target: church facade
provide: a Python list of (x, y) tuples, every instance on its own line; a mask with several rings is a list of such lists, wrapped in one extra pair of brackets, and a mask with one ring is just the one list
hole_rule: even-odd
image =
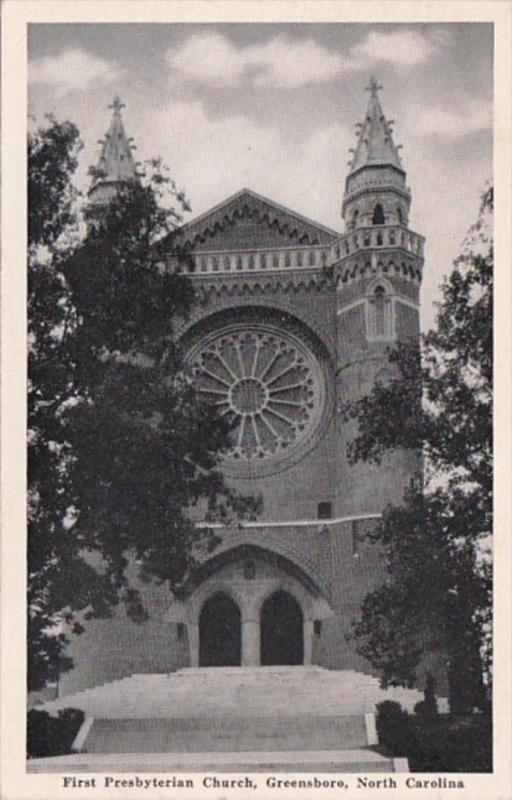
[[(61, 678), (61, 695), (139, 672), (168, 672), (184, 667), (313, 664), (335, 670), (370, 670), (348, 635), (366, 594), (385, 579), (381, 557), (365, 538), (388, 503), (400, 503), (406, 485), (421, 473), (421, 458), (412, 452), (395, 452), (378, 465), (348, 462), (347, 447), (357, 431), (340, 414), (342, 404), (368, 393), (377, 380), (384, 382), (390, 376), (387, 349), (398, 341), (419, 336), (419, 296), (423, 266), (424, 239), (409, 228), (410, 194), (403, 165), (379, 99), (377, 83), (372, 79), (369, 99), (349, 167), (342, 204), (345, 232), (340, 234), (245, 188), (180, 229), (180, 245), (188, 254), (186, 267), (171, 249), (166, 255), (169, 268), (186, 270), (200, 298), (179, 335), (197, 390), (235, 423), (231, 443), (222, 464), (226, 480), (239, 493), (262, 497), (262, 510), (258, 520), (218, 529), (219, 545), (202, 563), (183, 598), (172, 597), (166, 587), (140, 584), (151, 617), (143, 624), (132, 623), (121, 608), (111, 620), (96, 620), (70, 645), (76, 668)], [(102, 200), (110, 182), (129, 178), (135, 168), (122, 122), (120, 104), (115, 101), (112, 123), (102, 150), (103, 177), (91, 188), (91, 202)]]

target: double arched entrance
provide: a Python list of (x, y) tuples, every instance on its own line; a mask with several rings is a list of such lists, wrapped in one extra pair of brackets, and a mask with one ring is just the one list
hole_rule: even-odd
[[(301, 606), (291, 593), (279, 588), (268, 596), (260, 606), (258, 620), (242, 622), (242, 614), (237, 604), (228, 593), (221, 591), (215, 593), (204, 602), (199, 617), (199, 666), (239, 666), (244, 662), (251, 660), (264, 666), (279, 665), (299, 665), (304, 663), (304, 617)], [(249, 637), (252, 641), (243, 641)]]

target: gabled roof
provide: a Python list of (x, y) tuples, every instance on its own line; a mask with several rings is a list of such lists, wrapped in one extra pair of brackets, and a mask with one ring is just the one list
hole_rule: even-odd
[(360, 128), (358, 140), (350, 166), (350, 174), (365, 166), (386, 165), (393, 166), (404, 172), (398, 149), (393, 140), (391, 123), (386, 120), (378, 96), (378, 91), (382, 88), (373, 76), (369, 86), (370, 96), (366, 114)]
[(244, 188), (180, 228), (171, 238), (177, 237), (180, 244), (199, 247), (204, 244), (205, 249), (216, 249), (213, 241), (219, 233), (234, 226), (239, 222), (249, 219), (256, 223), (274, 228), (283, 239), (282, 244), (289, 240), (290, 245), (299, 243), (312, 244), (326, 244), (340, 237), (340, 233), (305, 217), (249, 189)]

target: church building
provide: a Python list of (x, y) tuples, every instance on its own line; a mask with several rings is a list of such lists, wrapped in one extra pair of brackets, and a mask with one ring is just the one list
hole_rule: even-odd
[[(420, 455), (404, 451), (386, 455), (381, 464), (349, 463), (346, 449), (357, 431), (340, 415), (341, 404), (369, 393), (376, 380), (385, 382), (390, 374), (386, 350), (397, 342), (418, 337), (424, 239), (408, 227), (411, 195), (401, 157), (379, 99), (380, 86), (372, 78), (367, 108), (360, 124), (345, 183), (341, 209), (343, 234), (245, 188), (179, 229), (179, 244), (188, 254), (186, 267), (171, 247), (165, 255), (169, 269), (185, 269), (200, 298), (178, 334), (198, 391), (234, 421), (235, 427), (222, 467), (229, 486), (242, 494), (262, 497), (262, 511), (257, 520), (216, 529), (220, 544), (203, 561), (183, 596), (173, 597), (166, 587), (140, 583), (149, 612), (149, 621), (135, 625), (120, 608), (112, 619), (92, 621), (69, 648), (76, 667), (60, 677), (60, 697), (138, 673), (169, 673), (186, 668), (222, 667), (315, 666), (331, 670), (371, 672), (348, 635), (366, 594), (384, 580), (384, 570), (378, 550), (365, 538), (388, 504), (401, 502), (405, 487), (422, 472)], [(110, 129), (103, 143), (99, 174), (89, 192), (90, 203), (102, 203), (117, 181), (133, 179), (136, 169), (121, 113), (121, 103), (115, 99)]]

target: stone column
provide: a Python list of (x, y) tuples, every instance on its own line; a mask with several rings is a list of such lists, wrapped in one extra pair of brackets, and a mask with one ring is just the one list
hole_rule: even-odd
[(260, 620), (244, 619), (242, 621), (242, 666), (260, 666)]
[(190, 663), (191, 667), (199, 667), (199, 624), (190, 622), (188, 624), (188, 635), (190, 658)]
[(304, 665), (310, 665), (312, 662), (313, 640), (314, 624), (312, 620), (305, 619), (303, 625), (303, 637)]

